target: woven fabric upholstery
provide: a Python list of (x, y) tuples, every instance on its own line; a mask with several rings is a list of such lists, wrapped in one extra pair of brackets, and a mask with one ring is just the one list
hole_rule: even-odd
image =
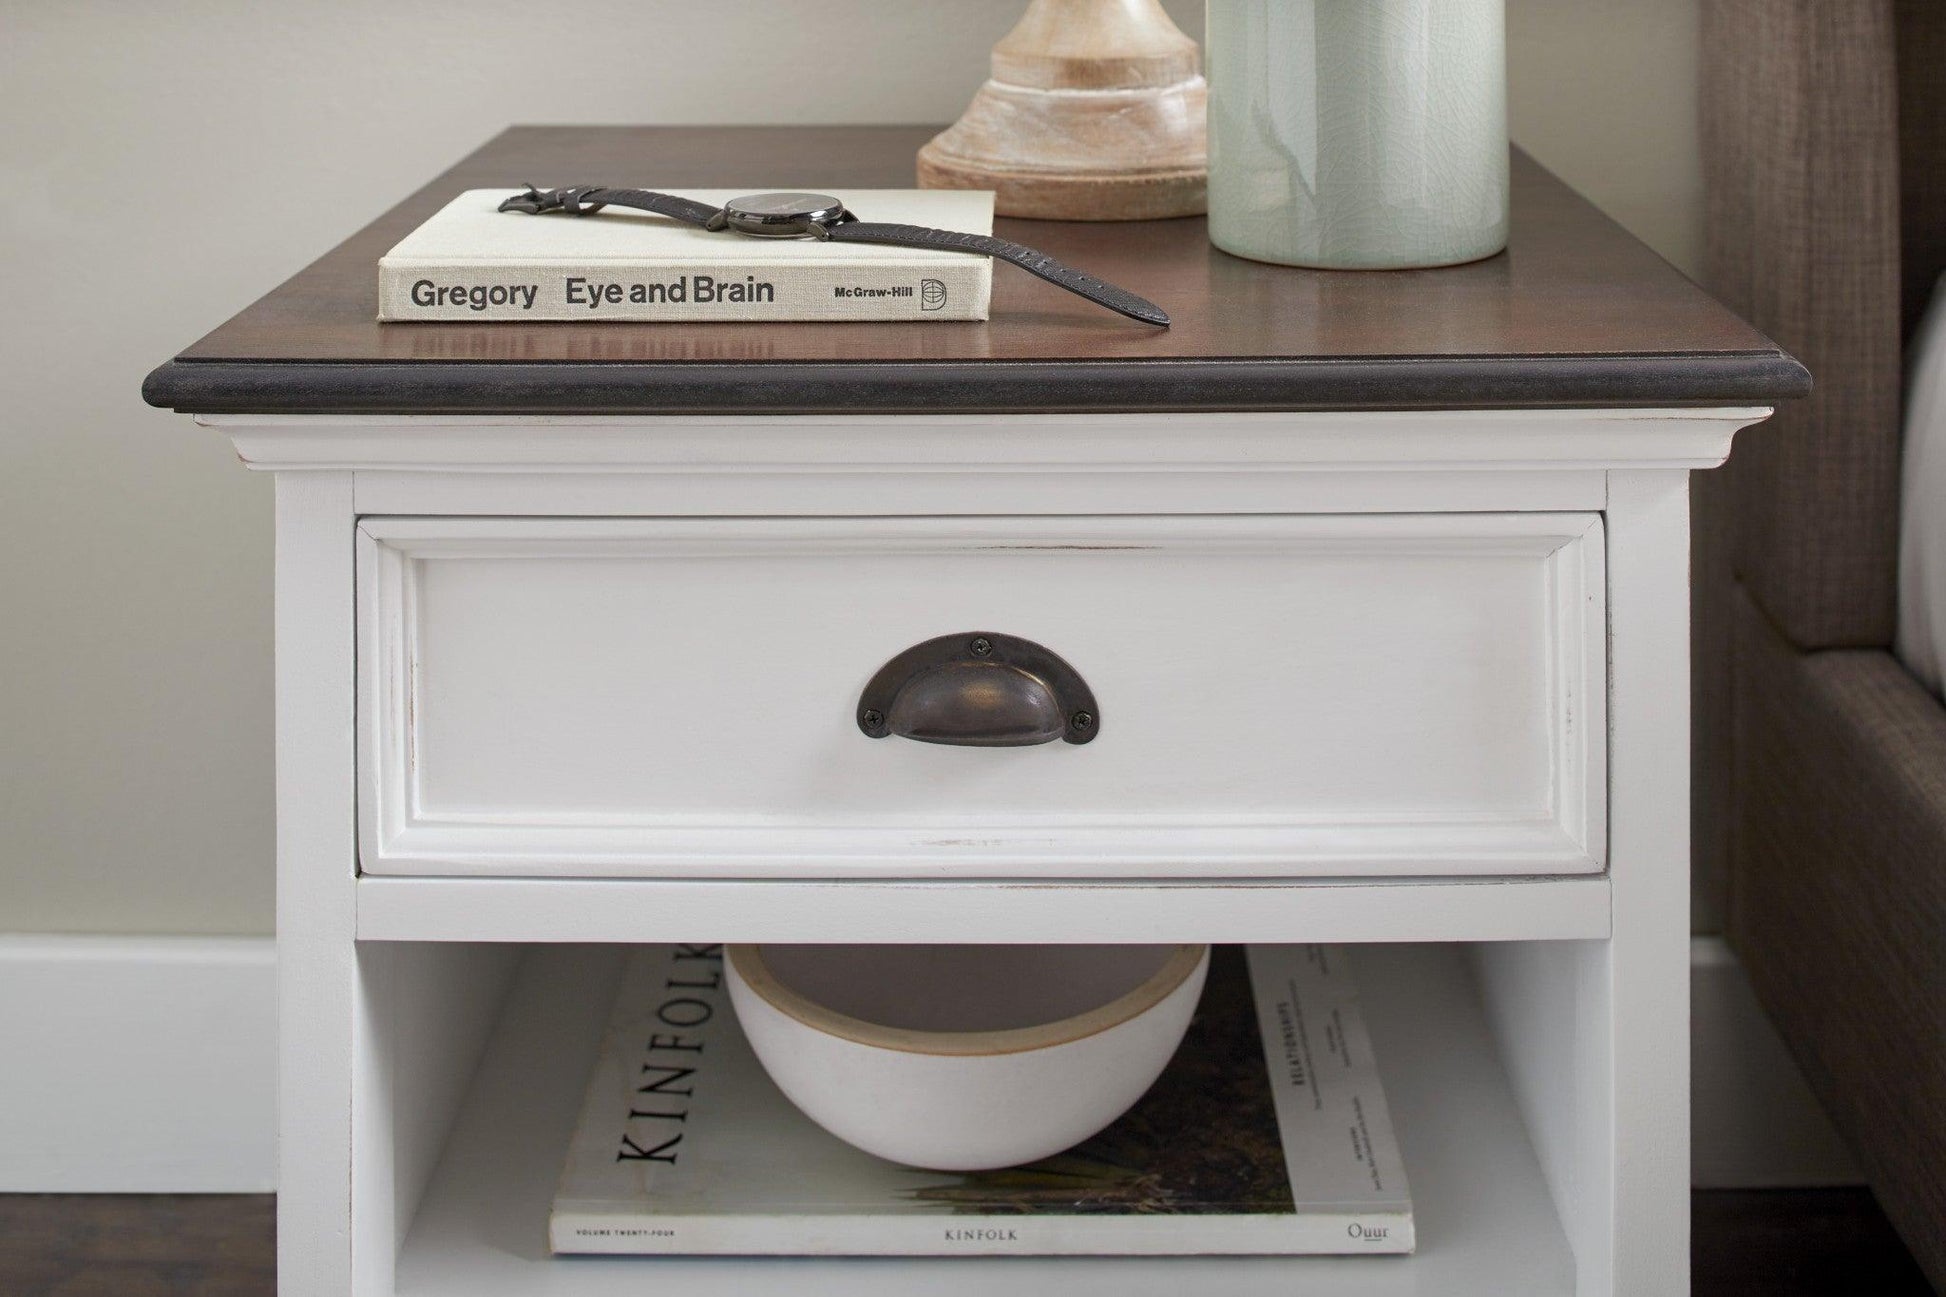
[(1707, 279), (1712, 290), (1807, 364), (1817, 385), (1809, 399), (1781, 407), (1773, 421), (1742, 438), (1728, 470), (1735, 498), (1733, 548), (1736, 571), (1766, 612), (1799, 648), (1883, 646), (1892, 639), (1897, 535), (1900, 373), (1898, 144), (1892, 0), (1704, 0), (1702, 113), (1709, 230)]
[(1946, 273), (1946, 5), (1937, 0), (1899, 0), (1896, 7), (1902, 214), (1903, 318), (1905, 336), (1911, 336), (1940, 276)]
[(1894, 43), (1893, 5), (1939, 9), (1941, 0), (1703, 0), (1701, 100), (1708, 215), (1708, 287), (1807, 363), (1817, 384), (1809, 399), (1784, 405), (1770, 421), (1739, 437), (1730, 465), (1694, 480), (1692, 826), (1696, 931), (1718, 929), (1727, 902), (1733, 845), (1731, 598), (1739, 573), (1771, 616), (1801, 648), (1890, 644), (1895, 614), (1900, 389), (1898, 164), (1896, 155), (1895, 48), (1910, 57), (1919, 45)]
[(1946, 1292), (1946, 709), (1882, 649), (1796, 653), (1747, 598), (1737, 610), (1737, 874), (1731, 896), (1731, 939), (1755, 986), (1822, 1102), (1856, 1152), (1885, 1210), (1934, 1284)]
[(1902, 340), (1946, 263), (1946, 7), (1942, 0), (1704, 0), (1703, 112), (1711, 287), (1810, 366), (1817, 390), (1742, 438), (1727, 470), (1695, 484), (1695, 850), (1703, 878), (1717, 877), (1728, 859), (1728, 932), (1763, 1003), (1857, 1155), (1885, 1209), (1933, 1282), (1946, 1291), (1946, 880), (1946, 710), (1889, 654), (1896, 594)]

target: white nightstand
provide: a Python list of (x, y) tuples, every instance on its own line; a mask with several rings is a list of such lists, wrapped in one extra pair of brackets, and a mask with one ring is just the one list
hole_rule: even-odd
[[(1513, 252), (1477, 266), (1413, 276), (1311, 274), (1241, 263), (1205, 248), (1199, 222), (1036, 228), (1033, 241), (1165, 303), (1178, 327), (1149, 335), (1000, 272), (989, 326), (377, 326), (368, 322), (375, 255), (452, 190), (569, 170), (655, 183), (894, 184), (924, 131), (528, 131), (507, 135), (151, 378), (150, 399), (198, 414), (277, 480), (279, 920), (284, 1046), (280, 1234), (283, 1295), (949, 1292), (1654, 1295), (1688, 1289), (1688, 472), (1721, 463), (1734, 433), (1804, 386), (1802, 370), (1534, 167), (1519, 165)], [(921, 1261), (550, 1260), (545, 1212), (625, 942), (842, 940), (1352, 942), (1416, 1200), (1421, 1246), (1413, 1258)], [(860, 690), (884, 662), (918, 641), (956, 632), (1022, 636), (1060, 653), (1094, 691), (1091, 742), (997, 749), (929, 746), (859, 732)]]

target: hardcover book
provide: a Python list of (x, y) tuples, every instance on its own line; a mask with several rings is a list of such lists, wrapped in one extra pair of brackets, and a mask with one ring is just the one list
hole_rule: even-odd
[(1109, 1128), (1069, 1151), (1030, 1165), (967, 1174), (895, 1166), (845, 1144), (800, 1113), (767, 1077), (738, 1028), (721, 977), (721, 946), (647, 946), (631, 957), (550, 1214), (550, 1243), (556, 1253), (866, 1255), (1402, 1253), (1415, 1245), (1411, 1203), (1375, 1060), (1343, 952), (1334, 946), (1217, 947), (1200, 1007), (1177, 1055), (1145, 1098)]
[[(684, 321), (985, 320), (989, 309), (992, 261), (984, 255), (799, 239), (765, 239), (709, 230), (645, 212), (612, 206), (586, 217), (498, 212), (498, 203), (521, 190), (483, 189), (463, 192), (380, 259), (379, 319), (391, 321)], [(993, 232), (993, 193), (957, 190), (853, 190), (842, 197), (867, 219), (981, 234)], [(683, 196), (717, 205), (751, 191), (747, 189), (681, 190)]]

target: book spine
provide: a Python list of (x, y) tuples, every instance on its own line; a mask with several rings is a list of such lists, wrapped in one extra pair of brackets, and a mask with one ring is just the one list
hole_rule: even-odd
[(619, 321), (636, 322), (942, 320), (983, 320), (988, 317), (992, 264), (988, 257), (967, 256), (917, 265), (891, 260), (864, 265), (695, 265), (691, 264), (563, 265), (380, 262), (379, 319), (387, 321)]
[(1335, 1211), (1236, 1216), (1190, 1214), (993, 1216), (864, 1214), (740, 1215), (629, 1215), (569, 1211), (557, 1209), (550, 1218), (550, 1246), (555, 1254), (660, 1255), (920, 1256), (1183, 1255), (1330, 1255), (1410, 1253), (1415, 1245), (1410, 1213)]
[(1246, 950), (1254, 1004), (1287, 1168), (1293, 1172), (1292, 1194), (1300, 1214), (1310, 1208), (1296, 1174), (1303, 1167), (1314, 1180), (1329, 1166), (1339, 1178), (1329, 1182), (1359, 1184), (1375, 1210), (1390, 1206), (1409, 1213), (1410, 1199), (1402, 1160), (1345, 949), (1327, 945), (1252, 945)]

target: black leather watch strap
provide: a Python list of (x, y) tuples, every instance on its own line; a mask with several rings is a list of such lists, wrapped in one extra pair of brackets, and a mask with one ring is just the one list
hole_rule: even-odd
[(624, 206), (666, 216), (699, 226), (709, 226), (720, 210), (708, 204), (660, 192), (626, 188), (582, 187), (541, 191), (530, 185), (527, 193), (504, 200), (497, 210), (523, 212), (534, 214), (557, 211), (578, 215), (590, 215), (607, 205)]
[[(1167, 313), (1147, 299), (1086, 274), (1030, 247), (995, 237), (902, 224), (859, 221), (848, 212), (835, 224), (819, 224), (804, 232), (832, 241), (954, 251), (1005, 260), (1047, 281), (1131, 319), (1164, 327), (1170, 323)], [(589, 186), (541, 191), (530, 185), (526, 193), (503, 200), (498, 210), (537, 214), (558, 211), (587, 216), (610, 204), (639, 209), (714, 230), (725, 227), (724, 211), (697, 201), (654, 191)]]
[(1130, 318), (1159, 326), (1168, 326), (1170, 317), (1158, 306), (1136, 294), (1093, 277), (1024, 245), (990, 236), (940, 230), (910, 225), (856, 221), (829, 227), (830, 241), (865, 243), (958, 251), (986, 255), (1011, 263), (1047, 281)]

